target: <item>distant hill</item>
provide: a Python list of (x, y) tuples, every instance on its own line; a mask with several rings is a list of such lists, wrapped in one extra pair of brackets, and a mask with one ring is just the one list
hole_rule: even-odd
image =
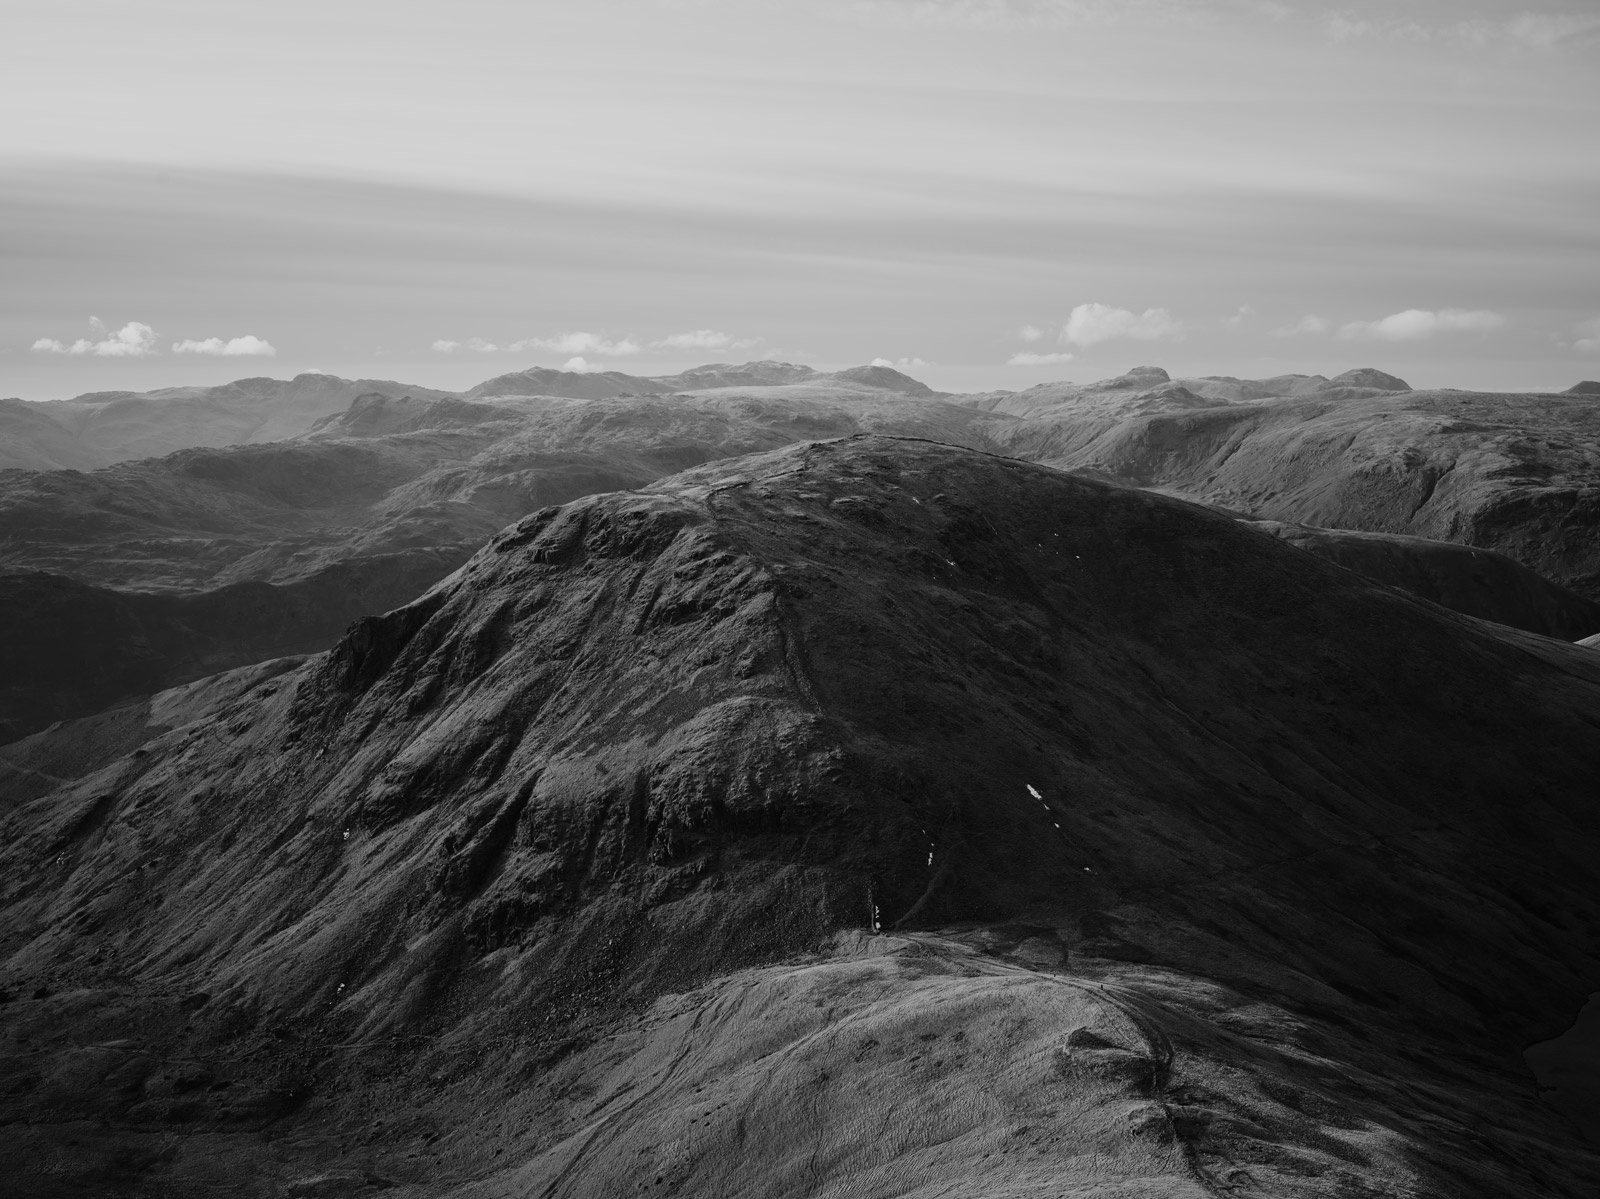
[[(894, 369), (871, 366), (830, 373), (779, 363), (707, 366), (672, 377), (673, 384), (743, 380), (726, 386), (645, 393), (636, 377), (633, 393), (594, 397), (506, 394), (471, 398), (407, 388), (365, 391), (294, 439), (226, 447), (198, 447), (94, 470), (0, 470), (0, 576), (35, 574), (94, 589), (54, 611), (39, 585), (0, 591), (0, 620), (23, 649), (34, 639), (94, 646), (94, 670), (70, 655), (18, 659), (0, 718), (15, 735), (208, 672), (323, 647), (351, 618), (413, 599), (507, 524), (543, 507), (594, 493), (634, 489), (699, 463), (864, 432), (912, 436), (1032, 461), (1217, 505), (1312, 553), (1461, 612), (1567, 640), (1600, 631), (1600, 594), (1567, 590), (1600, 551), (1600, 530), (1582, 515), (1589, 458), (1600, 460), (1599, 409), (1581, 397), (1515, 397), (1400, 391), (1391, 375), (1175, 378), (1152, 366), (1094, 384), (1061, 383), (982, 397), (943, 397)], [(1440, 416), (1475, 404), (1493, 419)], [(505, 377), (535, 384), (549, 376), (523, 372)], [(22, 405), (19, 420), (38, 422), (35, 406)]]
[(175, 387), (140, 393), (119, 391), (88, 393), (69, 400), (34, 403), (0, 400), (0, 468), (51, 469), (55, 468), (92, 469), (124, 461), (163, 455), (180, 449), (271, 442), (299, 435), (324, 417), (342, 411), (361, 394), (377, 393), (442, 399), (452, 393), (382, 380), (348, 380), (325, 374), (305, 373), (287, 381), (262, 377), (243, 379), (213, 387)]
[(1146, 487), (1154, 487), (1264, 519), (1329, 528), (1402, 534), (1497, 551), (1592, 600), (1600, 600), (1600, 408), (1583, 395), (1485, 393), (1445, 389), (1416, 391), (1381, 371), (1357, 370), (1336, 377), (1292, 376), (1253, 382), (1218, 377), (1176, 380), (1136, 373), (1092, 384), (1048, 384), (1025, 391), (962, 399), (990, 411), (1012, 413), (1022, 418), (996, 433), (1005, 453)]
[(601, 398), (624, 395), (656, 395), (735, 388), (770, 387), (806, 383), (836, 382), (852, 388), (866, 387), (922, 396), (938, 394), (926, 385), (891, 368), (869, 365), (827, 373), (808, 366), (761, 360), (740, 365), (710, 364), (667, 376), (633, 376), (618, 372), (576, 372), (538, 367), (497, 376), (462, 392), (463, 397), (474, 399), (502, 396), (553, 396), (571, 398)]

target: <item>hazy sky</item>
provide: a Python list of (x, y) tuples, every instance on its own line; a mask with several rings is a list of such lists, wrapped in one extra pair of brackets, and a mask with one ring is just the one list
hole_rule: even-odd
[(456, 387), (534, 363), (658, 373), (705, 361), (777, 357), (835, 367), (883, 358), (940, 387), (972, 389), (1102, 377), (1146, 361), (1179, 373), (1265, 374), (1378, 365), (1421, 385), (1562, 387), (1600, 373), (1600, 5), (1409, 1), (1332, 6), (1245, 0), (523, 0), (387, 1), (12, 0), (0, 61), (0, 394), (34, 399), (314, 369)]

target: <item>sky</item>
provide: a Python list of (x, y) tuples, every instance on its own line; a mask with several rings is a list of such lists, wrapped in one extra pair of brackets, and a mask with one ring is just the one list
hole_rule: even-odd
[(1161, 364), (1175, 375), (1325, 373), (1371, 364), (1422, 386), (1558, 390), (1600, 371), (1600, 5), (1404, 0), (1338, 5), (1242, 0), (477, 0), (274, 0), (12, 0), (0, 53), (0, 301), (0, 395), (38, 400), (314, 370), (456, 388), (533, 364), (662, 374), (703, 362), (774, 358), (834, 368), (880, 360), (947, 390), (1016, 388)]

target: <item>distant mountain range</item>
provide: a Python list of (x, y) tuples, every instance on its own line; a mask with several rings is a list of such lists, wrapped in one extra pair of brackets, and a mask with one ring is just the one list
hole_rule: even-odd
[[(304, 373), (288, 381), (254, 377), (212, 387), (173, 387), (142, 393), (120, 391), (89, 393), (68, 400), (45, 402), (0, 399), (0, 468), (91, 470), (124, 461), (163, 455), (184, 448), (258, 444), (297, 436), (364, 395), (442, 399), (458, 393), (383, 380), (348, 380), (320, 373)], [(711, 389), (841, 381), (923, 396), (935, 394), (926, 385), (887, 367), (865, 366), (831, 374), (792, 364), (759, 361), (738, 366), (719, 364), (700, 366), (673, 376), (637, 377), (615, 372), (576, 372), (537, 367), (496, 377), (458, 394), (468, 399), (508, 396), (549, 396), (584, 399), (668, 394)]]
[(319, 375), (144, 394), (102, 393), (56, 404), (6, 403), (0, 414), (29, 433), (0, 440), (12, 457), (70, 459), (92, 441), (103, 458), (184, 442), (184, 447), (95, 469), (0, 469), (0, 741), (216, 671), (324, 648), (353, 619), (408, 602), (463, 562), (496, 531), (531, 512), (591, 494), (636, 488), (705, 462), (865, 432), (914, 437), (1030, 461), (1203, 503), (1301, 548), (1459, 612), (1570, 640), (1600, 631), (1600, 408), (1588, 395), (1514, 395), (1409, 389), (1404, 381), (1370, 368), (1325, 376), (1175, 378), (1146, 366), (1111, 379), (974, 395), (943, 395), (891, 368), (868, 366), (830, 373), (791, 363), (712, 364), (664, 378), (535, 369), (496, 377), (462, 394)]

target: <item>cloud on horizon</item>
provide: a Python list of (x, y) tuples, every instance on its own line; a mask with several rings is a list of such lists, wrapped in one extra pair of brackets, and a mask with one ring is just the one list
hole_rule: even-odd
[(463, 341), (444, 339), (435, 340), (430, 347), (435, 351), (442, 353), (453, 353), (459, 350), (464, 350), (481, 353), (489, 353), (498, 352), (500, 347), (481, 338), (473, 337)]
[(1308, 314), (1293, 324), (1280, 327), (1272, 331), (1272, 336), (1285, 337), (1303, 335), (1324, 335), (1332, 329), (1332, 322), (1316, 314)]
[(1006, 365), (1013, 366), (1031, 366), (1060, 364), (1072, 361), (1075, 356), (1069, 352), (1049, 353), (1019, 352), (1008, 358)]
[(149, 325), (132, 320), (114, 333), (110, 332), (105, 324), (96, 317), (90, 317), (90, 327), (101, 337), (97, 342), (83, 337), (76, 340), (70, 346), (55, 338), (38, 338), (30, 347), (33, 352), (57, 354), (88, 355), (107, 357), (144, 357), (158, 354), (156, 347), (157, 334)]
[(1373, 321), (1354, 321), (1341, 326), (1337, 335), (1342, 340), (1373, 340), (1395, 342), (1409, 342), (1425, 340), (1439, 333), (1466, 332), (1492, 332), (1506, 326), (1506, 318), (1497, 313), (1479, 310), (1443, 309), (1437, 311), (1410, 309)]
[(701, 329), (667, 336), (651, 343), (653, 348), (718, 350), (733, 348), (741, 349), (754, 347), (761, 339), (739, 339), (728, 333), (709, 329)]
[(185, 340), (173, 343), (172, 349), (174, 353), (220, 356), (274, 356), (277, 352), (270, 342), (252, 335), (246, 335), (226, 340), (215, 337), (202, 340)]
[(874, 357), (868, 365), (879, 367), (884, 367), (902, 370), (912, 368), (926, 367), (930, 364), (919, 357), (904, 357), (894, 360), (882, 357)]
[(1122, 339), (1151, 341), (1162, 340), (1181, 340), (1185, 335), (1183, 324), (1164, 308), (1149, 308), (1141, 314), (1099, 303), (1086, 303), (1075, 307), (1060, 335), (1060, 341), (1086, 348), (1108, 341)]
[[(586, 332), (574, 332), (551, 338), (525, 338), (502, 346), (479, 337), (472, 337), (465, 340), (439, 339), (430, 344), (435, 352), (449, 354), (463, 351), (477, 353), (522, 353), (531, 350), (541, 350), (577, 356), (588, 354), (603, 356), (628, 356), (640, 353), (644, 347), (628, 338), (615, 342), (597, 334)], [(730, 338), (726, 344), (736, 345), (751, 344), (735, 342)], [(698, 334), (676, 335), (689, 338)], [(711, 335), (712, 330), (700, 331)]]
[(644, 347), (628, 338), (613, 342), (600, 335), (588, 332), (573, 332), (550, 338), (529, 338), (511, 344), (506, 348), (513, 352), (520, 352), (530, 349), (540, 349), (577, 356), (592, 354), (603, 356), (630, 356), (640, 353)]
[(1573, 348), (1583, 353), (1600, 352), (1600, 316), (1582, 323), (1576, 326), (1576, 331), (1580, 336), (1573, 344)]

